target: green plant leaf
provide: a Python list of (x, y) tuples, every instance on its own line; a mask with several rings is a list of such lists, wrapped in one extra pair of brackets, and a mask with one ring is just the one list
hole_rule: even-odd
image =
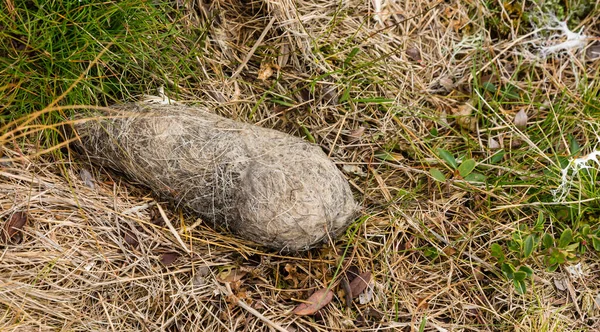
[(523, 295), (526, 291), (526, 285), (524, 281), (525, 280), (518, 280), (514, 279), (513, 282), (513, 284), (518, 294)]
[(496, 164), (503, 160), (503, 156), (504, 157), (506, 153), (504, 150), (501, 150), (497, 152), (490, 158), (490, 162), (493, 164)]
[(522, 271), (522, 272), (526, 273), (527, 277), (531, 277), (533, 273), (533, 271), (530, 267), (526, 266), (521, 266), (518, 271)]
[(444, 149), (440, 148), (438, 148), (438, 156), (442, 159), (453, 169), (457, 169), (458, 165), (456, 160), (452, 154), (448, 151)]
[(515, 271), (513, 275), (514, 276), (514, 280), (525, 280), (527, 277), (527, 273), (523, 271), (519, 270), (517, 271)]
[(352, 49), (344, 61), (344, 66), (342, 67), (346, 68), (348, 67), (352, 60), (360, 50), (358, 47), (356, 47)]
[(598, 237), (594, 235), (593, 237), (592, 235), (592, 243), (593, 247), (596, 251), (600, 251), (600, 237)]
[(445, 182), (446, 180), (446, 178), (444, 174), (437, 168), (431, 168), (430, 171), (431, 176), (436, 180), (440, 182)]
[(509, 263), (503, 263), (501, 266), (501, 270), (505, 275), (508, 279), (514, 279), (514, 275), (515, 269), (513, 265)]
[(573, 243), (569, 245), (565, 248), (568, 251), (576, 251), (578, 248), (580, 244), (579, 242), (574, 242), (576, 243)]
[(508, 241), (507, 244), (508, 249), (513, 252), (519, 252), (521, 249), (519, 243), (520, 242), (514, 241)]
[(493, 243), (490, 247), (491, 255), (500, 261), (504, 259), (504, 254), (502, 248), (499, 244), (495, 243)]
[(534, 239), (533, 235), (529, 234), (525, 239), (524, 243), (523, 256), (524, 258), (528, 258), (533, 253), (534, 245)]
[(471, 173), (465, 177), (463, 179), (469, 182), (480, 182), (484, 183), (486, 180), (486, 179), (485, 175), (478, 173), (475, 172)]
[(555, 264), (550, 266), (547, 268), (548, 273), (549, 272), (555, 272), (557, 269), (559, 265), (558, 264)]
[(543, 249), (547, 249), (553, 247), (554, 245), (554, 239), (552, 235), (548, 233), (545, 233), (542, 237), (542, 247)]
[(585, 237), (587, 237), (590, 233), (591, 230), (589, 225), (585, 224), (584, 224), (581, 229), (581, 235)]
[(559, 248), (564, 248), (568, 246), (571, 242), (573, 237), (572, 231), (569, 227), (562, 232), (562, 233), (559, 240), (558, 245)]
[(538, 217), (534, 226), (534, 229), (539, 232), (541, 232), (545, 223), (545, 217), (542, 211), (541, 210), (538, 214)]
[(570, 134), (568, 135), (569, 147), (571, 155), (572, 156), (576, 155), (580, 150), (580, 146), (577, 140)]
[(424, 316), (421, 321), (419, 328), (419, 330), (417, 331), (421, 332), (425, 331), (425, 328), (427, 324), (426, 325), (427, 321), (427, 320), (426, 316)]
[(491, 93), (495, 93), (497, 90), (496, 86), (492, 83), (488, 82), (484, 82), (482, 85), (482, 88), (487, 91)]
[(468, 176), (475, 169), (477, 162), (473, 159), (467, 159), (462, 162), (458, 168), (458, 171), (461, 177), (464, 178)]

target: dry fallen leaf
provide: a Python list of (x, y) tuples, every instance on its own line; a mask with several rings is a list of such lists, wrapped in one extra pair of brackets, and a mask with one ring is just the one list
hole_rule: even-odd
[(258, 71), (257, 79), (261, 80), (265, 80), (272, 76), (274, 72), (273, 68), (274, 69), (279, 69), (279, 66), (275, 64), (271, 63), (263, 63), (262, 62)]
[(518, 112), (517, 112), (513, 121), (513, 122), (517, 128), (522, 129), (523, 129), (526, 127), (528, 119), (528, 117), (523, 108)]
[(456, 120), (457, 124), (461, 127), (469, 130), (475, 132), (477, 128), (477, 118), (472, 115), (472, 107), (470, 103), (466, 103), (458, 108), (457, 112), (455, 112)]
[(406, 55), (412, 60), (416, 62), (421, 62), (422, 60), (420, 52), (417, 48), (411, 47), (406, 50)]
[(439, 84), (446, 90), (451, 92), (454, 87), (454, 83), (451, 77), (442, 77), (439, 81)]
[(501, 148), (500, 144), (499, 143), (497, 140), (491, 137), (490, 137), (488, 141), (488, 147), (492, 150), (496, 150)]
[(586, 52), (586, 56), (587, 60), (593, 61), (599, 59), (600, 59), (600, 44), (594, 44), (588, 48)]
[(124, 241), (131, 246), (135, 248), (136, 247), (139, 245), (139, 242), (136, 235), (132, 232), (130, 231), (125, 231), (124, 236)]
[(371, 272), (368, 271), (361, 274), (355, 278), (350, 282), (350, 287), (352, 295), (352, 298), (355, 298), (359, 296), (367, 287), (371, 280)]
[(352, 143), (356, 142), (360, 140), (364, 133), (366, 128), (362, 126), (361, 126), (355, 130), (350, 131), (350, 132), (348, 135), (348, 141)]
[(20, 211), (21, 212), (16, 212), (11, 216), (9, 220), (5, 222), (0, 233), (0, 243), (11, 242), (21, 231), (26, 224), (28, 219), (27, 213)]
[(168, 266), (172, 264), (178, 259), (180, 255), (178, 253), (174, 252), (168, 252), (161, 255), (160, 260), (163, 265)]
[(81, 169), (80, 174), (79, 174), (82, 181), (83, 181), (84, 185), (92, 189), (94, 189), (95, 188), (94, 181), (92, 174), (87, 170), (85, 169)]
[(330, 302), (333, 298), (333, 292), (326, 288), (315, 291), (305, 302), (300, 304), (294, 309), (293, 313), (300, 316), (307, 315), (313, 315), (319, 310)]
[(287, 263), (284, 268), (284, 270), (289, 274), (283, 278), (284, 280), (291, 281), (293, 284), (293, 288), (297, 288), (299, 283), (297, 269), (296, 265), (294, 265)]
[(229, 267), (230, 268), (226, 268), (220, 272), (217, 276), (217, 280), (221, 281), (222, 282), (227, 282), (231, 283), (240, 281), (247, 273), (246, 271), (239, 271), (241, 270), (235, 268)]

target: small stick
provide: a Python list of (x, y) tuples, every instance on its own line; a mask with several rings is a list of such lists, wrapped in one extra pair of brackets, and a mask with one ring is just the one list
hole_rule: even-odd
[(219, 284), (219, 288), (224, 292), (226, 296), (234, 296), (237, 305), (246, 310), (253, 315), (271, 327), (281, 332), (290, 332), (278, 324), (272, 321), (263, 315), (255, 309), (251, 307), (242, 300), (238, 298), (234, 295), (229, 283), (225, 283), (226, 288), (224, 289)]
[(235, 72), (232, 74), (231, 79), (235, 78), (244, 68), (266, 35), (269, 30), (270, 30), (272, 26), (275, 21), (275, 17), (274, 16), (265, 28), (251, 49)]
[(166, 215), (164, 211), (159, 204), (156, 204), (157, 207), (160, 213), (166, 224), (179, 243), (184, 249), (186, 253), (191, 254), (191, 251), (185, 244), (182, 240), (180, 236)]

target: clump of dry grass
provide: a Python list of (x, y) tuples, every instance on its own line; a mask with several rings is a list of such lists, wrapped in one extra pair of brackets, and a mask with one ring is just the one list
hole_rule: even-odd
[[(593, 150), (598, 136), (593, 127), (598, 109), (597, 60), (587, 60), (576, 53), (542, 59), (529, 56), (534, 36), (520, 35), (515, 18), (500, 16), (511, 38), (493, 40), (488, 18), (496, 15), (486, 3), (415, 1), (385, 3), (382, 13), (383, 27), (373, 20), (370, 2), (353, 1), (324, 4), (313, 2), (214, 2), (206, 6), (185, 2), (186, 19), (177, 22), (190, 28), (210, 22), (204, 56), (197, 59), (203, 70), (167, 86), (179, 101), (199, 102), (225, 116), (315, 140), (344, 171), (365, 208), (362, 216), (335, 245), (294, 257), (270, 253), (218, 232), (160, 203), (167, 219), (152, 209), (148, 193), (100, 169), (93, 170), (94, 188), (86, 187), (78, 172), (89, 165), (74, 160), (54, 165), (49, 158), (25, 158), (1, 169), (1, 219), (25, 209), (30, 217), (21, 243), (5, 245), (0, 257), (2, 329), (141, 330), (267, 330), (273, 328), (303, 331), (359, 330), (549, 330), (598, 329), (598, 255), (592, 251), (576, 254), (583, 274), (571, 274), (567, 263), (555, 272), (547, 272), (542, 250), (521, 262), (535, 268), (524, 295), (518, 295), (489, 252), (491, 243), (503, 244), (532, 229), (540, 212), (550, 216), (543, 224), (544, 231), (559, 235), (562, 230), (584, 222), (597, 226), (596, 188), (579, 179), (565, 204), (551, 201), (551, 190), (557, 186), (561, 160)], [(346, 308), (341, 279), (350, 268), (372, 272), (371, 298)], [(290, 311), (315, 290), (331, 286), (335, 293), (333, 302), (311, 317), (295, 317)], [(467, 182), (438, 154), (440, 147), (460, 160), (475, 159), (485, 182)], [(3, 153), (13, 158), (35, 153), (35, 149), (6, 139)], [(597, 8), (583, 23), (586, 35), (599, 36)], [(517, 128), (511, 120), (523, 108), (529, 116), (525, 128)], [(430, 172), (434, 166), (448, 178), (443, 182), (435, 181)], [(232, 268), (242, 273), (240, 279), (226, 277)], [(271, 77), (257, 78), (268, 67), (274, 71)]]

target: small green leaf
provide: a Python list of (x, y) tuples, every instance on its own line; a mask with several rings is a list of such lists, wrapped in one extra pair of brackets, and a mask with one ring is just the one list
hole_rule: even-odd
[(503, 160), (504, 157), (506, 153), (504, 150), (501, 150), (497, 152), (490, 158), (490, 160), (492, 164), (496, 164)]
[(523, 295), (526, 291), (526, 285), (524, 281), (525, 280), (518, 280), (514, 279), (513, 282), (513, 284), (518, 294)]
[(434, 179), (440, 182), (445, 182), (446, 180), (446, 178), (444, 174), (437, 168), (431, 168), (430, 171), (430, 173)]
[(521, 249), (519, 243), (520, 242), (514, 241), (508, 241), (507, 244), (508, 249), (513, 252), (519, 252)]
[(580, 150), (580, 146), (577, 140), (570, 134), (568, 135), (569, 147), (571, 155), (572, 156), (576, 155)]
[(464, 178), (468, 176), (475, 169), (476, 165), (476, 161), (473, 159), (467, 159), (462, 162), (458, 168), (458, 171), (461, 177)]
[(562, 232), (562, 233), (559, 240), (558, 245), (559, 248), (564, 248), (568, 246), (571, 242), (573, 237), (572, 231), (569, 227)]
[(507, 84), (503, 90), (502, 92), (502, 96), (508, 99), (515, 100), (521, 99), (520, 98), (520, 97), (517, 91), (518, 91), (518, 87), (517, 89), (514, 85), (508, 84)]
[(427, 247), (423, 249), (423, 254), (430, 259), (434, 259), (438, 257), (439, 255), (439, 253), (436, 248), (432, 247)]
[(514, 272), (514, 280), (525, 280), (527, 276), (527, 273), (523, 271), (519, 270)]
[(542, 211), (541, 210), (538, 214), (538, 215), (534, 228), (536, 231), (540, 231), (541, 232), (545, 223), (545, 217)]
[(533, 235), (529, 235), (525, 238), (524, 245), (523, 256), (524, 258), (528, 258), (533, 252), (534, 246), (534, 239)]
[(497, 90), (496, 86), (492, 83), (488, 82), (484, 82), (482, 85), (482, 88), (487, 91), (493, 93), (495, 93)]
[(350, 84), (348, 84), (348, 85), (344, 90), (341, 97), (340, 96), (339, 102), (342, 103), (350, 99)]
[(497, 259), (498, 259), (498, 261), (504, 260), (504, 254), (502, 248), (499, 244), (495, 243), (493, 243), (490, 247), (491, 255)]
[(350, 63), (352, 60), (360, 50), (358, 47), (356, 47), (352, 49), (344, 61), (344, 68), (347, 68)]
[(585, 224), (582, 227), (581, 234), (585, 237), (587, 237), (590, 233), (591, 230), (589, 225)]
[(425, 331), (425, 328), (427, 324), (426, 325), (427, 321), (427, 320), (426, 316), (423, 316), (423, 317), (420, 324), (419, 329), (418, 331), (421, 332)]
[(559, 265), (558, 264), (555, 264), (550, 266), (547, 268), (548, 273), (549, 272), (555, 272), (558, 268)]
[(567, 252), (568, 251), (573, 251), (577, 250), (580, 244), (579, 242), (574, 242), (576, 243), (573, 243), (569, 245), (565, 248)]
[(438, 148), (438, 156), (445, 161), (448, 165), (452, 167), (452, 169), (457, 169), (458, 165), (456, 160), (452, 154), (448, 151), (444, 149)]
[(502, 271), (508, 279), (513, 279), (515, 270), (513, 265), (509, 263), (505, 263), (501, 265), (501, 269)]
[(471, 182), (478, 182), (485, 183), (486, 179), (485, 175), (475, 172), (474, 172), (464, 177), (465, 182), (466, 181)]
[(594, 236), (592, 238), (592, 244), (594, 248), (596, 251), (600, 251), (600, 237)]
[(519, 269), (519, 271), (521, 271), (525, 273), (526, 273), (527, 277), (531, 277), (533, 273), (533, 271), (530, 267), (526, 266), (521, 266)]
[(554, 245), (554, 239), (552, 235), (547, 233), (545, 233), (542, 238), (542, 247), (543, 249), (547, 249), (553, 247)]

